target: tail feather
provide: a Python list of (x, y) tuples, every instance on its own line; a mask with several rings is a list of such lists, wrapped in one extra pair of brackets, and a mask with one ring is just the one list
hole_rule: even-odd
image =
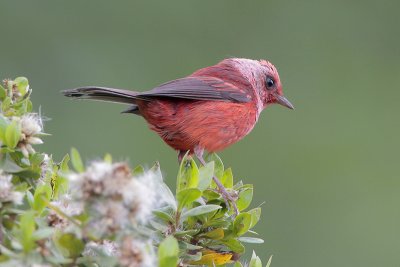
[(84, 87), (61, 91), (65, 96), (80, 99), (78, 98), (85, 99), (89, 99), (107, 101), (120, 103), (133, 104), (135, 103), (135, 99), (139, 99), (137, 98), (138, 92), (126, 90), (103, 87), (87, 86), (89, 87)]

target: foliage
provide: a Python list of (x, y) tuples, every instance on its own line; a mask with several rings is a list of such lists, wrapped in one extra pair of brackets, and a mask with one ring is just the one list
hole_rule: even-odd
[[(45, 266), (176, 266), (223, 266), (229, 264), (237, 267), (243, 266), (238, 260), (245, 250), (244, 243), (259, 243), (263, 242), (252, 229), (260, 219), (261, 207), (250, 208), (253, 196), (253, 186), (242, 182), (235, 183), (231, 169), (225, 168), (220, 158), (215, 154), (208, 155), (206, 166), (200, 166), (187, 154), (179, 166), (175, 196), (163, 181), (158, 162), (149, 171), (140, 166), (132, 169), (124, 162), (113, 162), (110, 155), (105, 155), (104, 160), (92, 162), (85, 166), (78, 151), (74, 148), (58, 163), (54, 162), (51, 156), (45, 153), (36, 152), (33, 146), (41, 144), (44, 133), (40, 114), (33, 113), (28, 80), (22, 77), (12, 80), (4, 80), (4, 87), (0, 85), (1, 112), (0, 117), (0, 266), (30, 266), (41, 264)], [(213, 181), (213, 175), (217, 176), (236, 201), (240, 214), (236, 216), (226, 204)], [(248, 266), (256, 267), (261, 266), (261, 261), (254, 253)]]

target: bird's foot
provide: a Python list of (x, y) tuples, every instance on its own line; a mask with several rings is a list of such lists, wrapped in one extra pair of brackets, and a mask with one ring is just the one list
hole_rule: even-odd
[[(226, 206), (229, 210), (232, 205), (232, 207), (234, 211), (234, 215), (237, 216), (239, 213), (236, 203), (238, 195), (233, 195), (226, 190), (226, 189), (216, 176), (214, 174), (213, 179), (216, 184), (218, 188), (218, 193), (220, 193), (225, 202)], [(203, 155), (204, 149), (200, 147), (195, 147), (194, 152), (196, 156), (202, 165), (205, 166), (206, 164), (205, 159), (204, 161)], [(180, 152), (179, 155), (180, 155), (184, 152)]]
[(226, 189), (219, 180), (216, 176), (213, 176), (213, 179), (215, 183), (216, 183), (218, 187), (218, 191), (221, 195), (225, 202), (227, 208), (228, 208), (229, 210), (231, 205), (233, 209), (236, 217), (239, 213), (239, 211), (236, 204), (237, 198), (238, 197), (236, 193), (232, 194), (226, 190)]

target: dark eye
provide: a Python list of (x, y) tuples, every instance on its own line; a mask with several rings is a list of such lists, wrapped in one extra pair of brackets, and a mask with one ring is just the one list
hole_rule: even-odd
[(266, 85), (267, 89), (271, 89), (273, 88), (275, 84), (274, 80), (270, 77), (267, 77), (266, 81)]

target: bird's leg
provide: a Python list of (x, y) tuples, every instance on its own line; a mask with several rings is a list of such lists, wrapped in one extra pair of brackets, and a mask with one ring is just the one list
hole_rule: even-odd
[[(213, 175), (213, 179), (217, 186), (218, 186), (218, 190), (219, 192), (222, 196), (225, 202), (228, 209), (230, 208), (229, 201), (232, 206), (234, 210), (236, 217), (239, 213), (239, 211), (236, 204), (235, 200), (229, 192), (228, 193), (226, 189), (223, 185), (215, 175)], [(195, 155), (203, 166), (207, 164), (206, 163), (203, 157), (204, 149), (197, 147), (194, 150)]]

